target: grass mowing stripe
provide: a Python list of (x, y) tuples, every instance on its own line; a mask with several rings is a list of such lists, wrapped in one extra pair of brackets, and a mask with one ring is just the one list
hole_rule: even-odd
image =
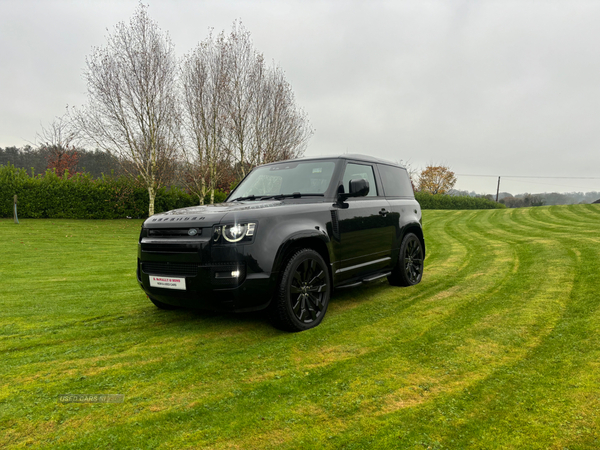
[[(292, 335), (274, 330), (259, 314), (229, 315), (187, 311), (158, 312), (144, 297), (128, 274), (133, 274), (139, 221), (23, 221), (22, 226), (0, 219), (0, 257), (11, 264), (0, 264), (0, 276), (11, 281), (0, 301), (0, 346), (5, 364), (0, 367), (0, 446), (10, 448), (299, 448), (600, 448), (597, 389), (600, 318), (597, 301), (600, 222), (592, 220), (599, 212), (587, 205), (484, 211), (424, 211), (428, 255), (423, 283), (405, 290), (382, 283), (334, 295), (324, 324), (308, 332)], [(125, 393), (123, 405), (56, 404), (57, 394), (66, 393)]]
[[(566, 209), (569, 213), (573, 214), (578, 218), (578, 222), (580, 221), (584, 222), (587, 221), (591, 223), (596, 223), (599, 218), (600, 220), (600, 204), (587, 204), (585, 205), (568, 205)], [(554, 208), (554, 211), (559, 211), (559, 209)]]
[[(560, 231), (566, 233), (570, 233), (571, 229), (577, 229), (583, 235), (588, 235), (592, 234), (597, 235), (594, 231), (598, 222), (598, 218), (589, 218), (589, 220), (583, 220), (582, 216), (569, 209), (543, 208), (535, 208), (531, 213), (532, 217), (542, 221), (542, 220), (551, 221), (555, 226), (558, 225), (561, 227)], [(543, 220), (542, 215), (548, 218)]]
[[(465, 448), (461, 445), (467, 444), (468, 447), (468, 442), (461, 442), (460, 438), (462, 433), (459, 433), (454, 439), (450, 439), (452, 446), (456, 445), (455, 449), (456, 448)], [(426, 434), (427, 438), (422, 441), (423, 445), (429, 445), (436, 444), (439, 446), (440, 439), (431, 438), (432, 434)], [(411, 418), (412, 412), (407, 410), (406, 416), (400, 423), (411, 423)], [(497, 439), (494, 446), (502, 448), (507, 442), (502, 440), (503, 444), (499, 444)], [(474, 389), (475, 388), (467, 386), (467, 394), (471, 395), (471, 394)], [(385, 436), (393, 435), (394, 434), (392, 430), (386, 430), (387, 432)], [(475, 423), (479, 423), (480, 419), (478, 417), (474, 417)], [(436, 410), (439, 414), (440, 411), (439, 406), (436, 406)], [(511, 368), (501, 367), (502, 370), (509, 370)], [(460, 396), (464, 397), (465, 392), (460, 392)], [(393, 441), (389, 444), (395, 443), (398, 446), (398, 441)], [(473, 433), (466, 433), (465, 435), (473, 436)], [(367, 442), (362, 442), (358, 445), (367, 444)], [(523, 442), (521, 442), (521, 447), (525, 446)], [(495, 433), (491, 433), (491, 436), (497, 435)], [(416, 441), (417, 443), (419, 440), (417, 436)], [(464, 359), (464, 354), (460, 356)], [(428, 389), (428, 392), (431, 392), (431, 389)], [(444, 390), (444, 392), (448, 392), (448, 390)], [(485, 412), (485, 408), (481, 408)], [(488, 447), (493, 449), (493, 446)], [(446, 418), (444, 414), (442, 417)], [(517, 360), (521, 362), (521, 359)], [(473, 379), (474, 377), (470, 377)]]

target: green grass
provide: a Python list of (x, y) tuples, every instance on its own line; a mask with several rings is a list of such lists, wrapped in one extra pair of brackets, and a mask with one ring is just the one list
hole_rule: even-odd
[[(335, 294), (324, 322), (314, 330), (293, 334), (277, 331), (259, 314), (231, 315), (189, 311), (162, 311), (155, 308), (136, 285), (134, 270), (140, 221), (23, 220), (19, 226), (6, 219), (0, 220), (0, 448), (199, 448), (222, 449), (285, 448), (518, 449), (600, 449), (600, 204), (481, 211), (424, 211), (428, 255), (423, 283), (411, 288), (392, 288), (384, 282)], [(57, 397), (64, 394), (124, 394), (122, 404), (60, 404)]]

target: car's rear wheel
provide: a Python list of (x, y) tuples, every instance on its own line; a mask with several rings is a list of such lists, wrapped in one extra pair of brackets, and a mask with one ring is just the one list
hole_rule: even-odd
[(322, 321), (327, 309), (331, 291), (331, 283), (327, 265), (319, 253), (311, 249), (301, 249), (293, 254), (287, 261), (274, 299), (271, 306), (272, 317), (275, 325), (281, 329), (289, 331), (302, 331), (315, 327)]
[(422, 245), (420, 240), (414, 233), (409, 233), (404, 238), (401, 245), (398, 262), (396, 266), (388, 277), (389, 284), (396, 286), (410, 286), (418, 284), (422, 280), (424, 261), (424, 254)]
[(157, 300), (148, 295), (147, 296), (152, 303), (157, 307), (164, 310), (171, 310), (178, 309), (178, 306), (176, 306), (164, 303)]

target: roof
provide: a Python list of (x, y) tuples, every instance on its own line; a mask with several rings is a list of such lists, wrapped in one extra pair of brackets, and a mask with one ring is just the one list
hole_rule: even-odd
[[(342, 159), (363, 161), (365, 162), (391, 165), (404, 168), (406, 168), (400, 164), (396, 163), (386, 160), (367, 155), (355, 154), (343, 154), (341, 155), (320, 156), (314, 157), (304, 157), (295, 159), (287, 160), (286, 161), (297, 161), (320, 160)], [(285, 161), (277, 161), (276, 162), (265, 164), (275, 164), (280, 163)]]

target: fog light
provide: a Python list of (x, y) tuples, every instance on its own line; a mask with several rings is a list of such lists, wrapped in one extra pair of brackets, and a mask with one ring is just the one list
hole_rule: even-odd
[(233, 270), (224, 272), (215, 272), (215, 278), (220, 279), (237, 279), (241, 277), (242, 275), (242, 270), (238, 269), (237, 270)]

